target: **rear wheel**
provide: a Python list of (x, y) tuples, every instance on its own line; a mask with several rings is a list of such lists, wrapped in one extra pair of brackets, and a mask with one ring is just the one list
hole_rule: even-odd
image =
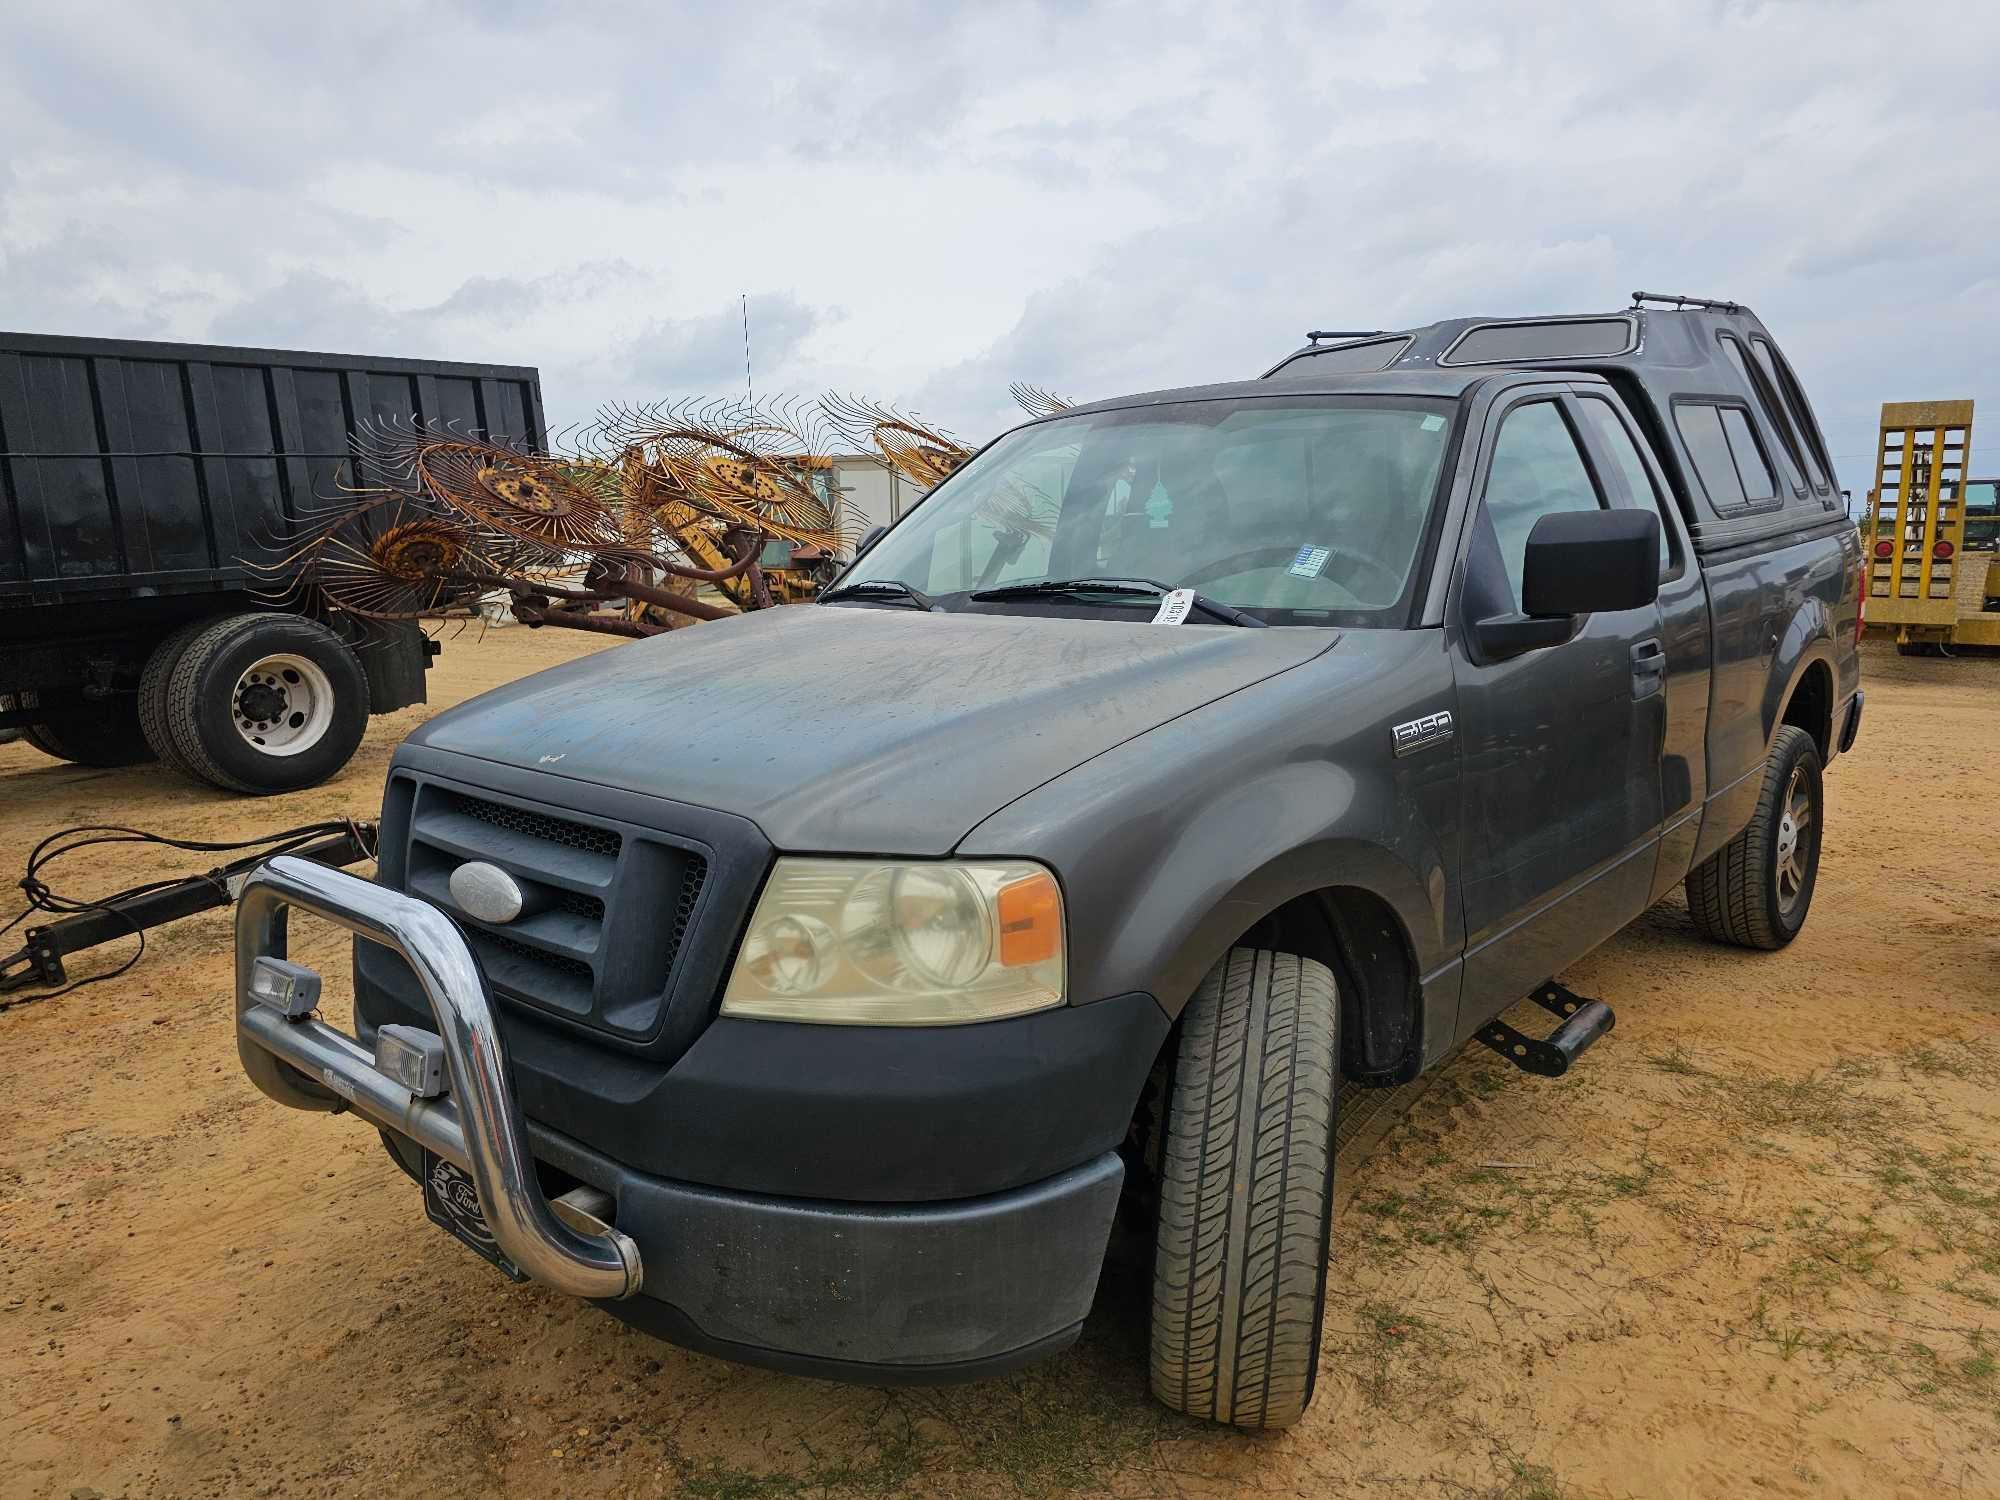
[(1790, 725), (1780, 727), (1768, 756), (1756, 811), (1747, 827), (1686, 877), (1687, 902), (1697, 924), (1710, 939), (1737, 946), (1773, 950), (1787, 945), (1804, 926), (1815, 886), (1823, 820), (1823, 789), (1819, 751), (1812, 737), (1803, 729)]
[(142, 672), (137, 699), (138, 716), (144, 738), (161, 763), (190, 776), (196, 775), (175, 743), (172, 735), (168, 696), (174, 669), (191, 641), (215, 622), (208, 618), (186, 624), (169, 634), (150, 654)]
[(1160, 1162), (1160, 1197), (1151, 1330), (1151, 1385), (1158, 1399), (1192, 1415), (1249, 1428), (1287, 1427), (1303, 1414), (1314, 1390), (1330, 1243), (1338, 1014), (1333, 975), (1324, 965), (1291, 954), (1236, 947), (1203, 982), (1184, 1014)]
[(22, 739), (46, 755), (84, 766), (109, 768), (144, 763), (155, 758), (141, 730), (132, 695), (115, 694), (107, 698), (51, 712), (49, 719), (24, 728)]
[(226, 789), (261, 795), (296, 790), (322, 782), (345, 766), (365, 732), (370, 702), (365, 672), (353, 654), (331, 630), (301, 617), (273, 613), (230, 616), (208, 625), (186, 643), (164, 689), (168, 733), (191, 773)]

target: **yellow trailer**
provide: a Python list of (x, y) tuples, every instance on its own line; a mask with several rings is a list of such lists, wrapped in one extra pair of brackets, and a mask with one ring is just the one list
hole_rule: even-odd
[[(1882, 411), (1875, 477), (1864, 522), (1868, 580), (1864, 617), (1869, 632), (1893, 638), (1902, 651), (1919, 651), (1954, 646), (2000, 646), (2000, 613), (1981, 610), (1986, 558), (1965, 558), (1965, 503), (1974, 403), (1967, 401), (1885, 402)], [(1960, 599), (1959, 575), (1969, 565), (1982, 574), (1970, 611)]]

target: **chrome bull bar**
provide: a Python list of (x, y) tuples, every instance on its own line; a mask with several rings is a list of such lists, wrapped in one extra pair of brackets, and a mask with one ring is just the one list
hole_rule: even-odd
[[(467, 942), (450, 918), (433, 906), (345, 872), (295, 856), (281, 854), (246, 876), (236, 910), (236, 1000), (238, 1048), (244, 1071), (263, 1093), (288, 1107), (333, 1112), (348, 1109), (452, 1162), (470, 1174), (495, 1241), (520, 1270), (534, 1279), (581, 1298), (618, 1299), (638, 1293), (642, 1279), (641, 1256), (632, 1238), (608, 1226), (602, 1234), (580, 1232), (558, 1218), (540, 1190), (522, 1116), (510, 1086), (506, 1052), (482, 972)], [(417, 976), (435, 1017), (444, 1057), (446, 1085), (440, 1097), (424, 1098), (377, 1068), (375, 1060), (352, 1036), (309, 1016), (295, 1017), (254, 995), (251, 983), (259, 958), (287, 958), (288, 909), (298, 907), (398, 953)]]

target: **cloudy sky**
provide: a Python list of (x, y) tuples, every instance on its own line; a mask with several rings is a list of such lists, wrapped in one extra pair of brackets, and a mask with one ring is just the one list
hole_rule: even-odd
[(538, 364), (552, 424), (585, 417), (600, 401), (740, 390), (745, 293), (759, 391), (846, 389), (901, 403), (976, 439), (1010, 421), (1010, 379), (1084, 397), (1259, 373), (1311, 326), (1395, 326), (1444, 316), (1602, 310), (1639, 287), (1747, 300), (1775, 328), (1816, 399), (1845, 483), (1863, 490), (1881, 400), (1974, 395), (2000, 446), (2000, 4), (1527, 3), (695, 6), (496, 3), (281, 5), (10, 0), (0, 86), (0, 327)]

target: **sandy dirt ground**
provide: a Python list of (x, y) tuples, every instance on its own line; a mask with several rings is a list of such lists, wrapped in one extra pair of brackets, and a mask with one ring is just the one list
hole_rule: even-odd
[[(5, 1496), (541, 1495), (1222, 1494), (1548, 1497), (2000, 1495), (2000, 784), (1992, 774), (2000, 661), (1905, 660), (1871, 646), (1864, 737), (1830, 775), (1828, 835), (1812, 921), (1789, 951), (1759, 956), (1708, 947), (1672, 900), (1564, 977), (1617, 1006), (1619, 1026), (1566, 1080), (1541, 1082), (1476, 1051), (1455, 1058), (1400, 1122), (1346, 1150), (1318, 1403), (1293, 1431), (1252, 1437), (1186, 1422), (1152, 1405), (1144, 1388), (1144, 1260), (1121, 1245), (1079, 1347), (1016, 1378), (945, 1389), (876, 1390), (755, 1372), (665, 1347), (544, 1289), (511, 1287), (424, 1221), (417, 1192), (362, 1125), (280, 1110), (241, 1077), (230, 1033), (228, 920), (215, 913), (157, 932), (142, 963), (121, 979), (0, 1015), (0, 1490)], [(115, 820), (182, 835), (241, 833), (374, 808), (390, 748), (427, 710), (376, 720), (362, 754), (334, 784), (274, 802), (229, 798), (152, 770), (90, 772), (0, 747), (0, 865), (10, 879), (32, 841), (65, 824)], [(518, 629), (450, 642), (431, 682), (437, 707), (597, 644)], [(150, 855), (73, 875), (85, 894), (189, 867)], [(304, 933), (297, 956), (344, 970), (340, 943)]]

